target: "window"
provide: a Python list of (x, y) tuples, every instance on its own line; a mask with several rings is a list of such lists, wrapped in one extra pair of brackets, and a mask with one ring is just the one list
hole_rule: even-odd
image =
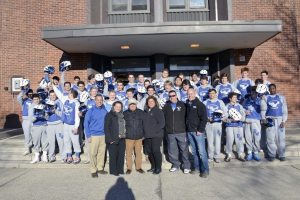
[(179, 11), (177, 10), (187, 11), (200, 10), (207, 9), (207, 0), (168, 0), (168, 11)]
[(116, 14), (121, 13), (119, 14), (126, 13), (149, 13), (150, 11), (150, 0), (111, 0), (110, 3), (110, 10), (111, 14)]

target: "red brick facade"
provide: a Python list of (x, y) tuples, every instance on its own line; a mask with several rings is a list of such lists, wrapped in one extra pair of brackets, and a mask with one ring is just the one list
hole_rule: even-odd
[[(288, 123), (289, 127), (299, 127), (300, 121), (300, 103), (299, 70), (299, 60), (300, 18), (300, 2), (296, 0), (253, 0), (249, 1), (239, 0), (233, 0), (233, 20), (282, 20), (282, 32), (273, 38), (262, 44), (254, 49), (236, 50), (234, 51), (235, 59), (235, 76), (236, 78), (240, 76), (240, 69), (246, 66), (250, 68), (251, 72), (251, 78), (255, 79), (260, 77), (260, 73), (263, 69), (269, 71), (269, 77), (271, 82), (277, 84), (278, 92), (286, 96), (289, 110), (289, 118)], [(239, 62), (239, 58), (240, 54), (246, 56), (246, 62)]]
[[(38, 83), (42, 76), (42, 67), (49, 64), (56, 66), (64, 55), (62, 51), (41, 40), (41, 31), (43, 27), (50, 26), (84, 24), (89, 23), (88, 8), (88, 0), (43, 1), (35, 0), (22, 0), (14, 1), (2, 0), (0, 3), (0, 27), (1, 33), (0, 40), (1, 44), (0, 55), (0, 83), (1, 87), (0, 110), (0, 127), (3, 127), (7, 121), (7, 116), (14, 113), (20, 114), (20, 107), (16, 101), (16, 95), (11, 95), (11, 77), (15, 75), (21, 75), (31, 80), (33, 89), (37, 88)], [(260, 75), (260, 71), (265, 69), (270, 72), (270, 81), (277, 84), (279, 92), (285, 95), (288, 101), (289, 115), (288, 127), (298, 127), (300, 123), (300, 99), (299, 78), (300, 14), (300, 1), (296, 0), (253, 0), (249, 1), (241, 0), (232, 0), (232, 14), (233, 20), (282, 20), (283, 24), (283, 32), (254, 49), (238, 50), (234, 50), (236, 69), (236, 77), (239, 77), (239, 72), (241, 67), (248, 66), (251, 70), (251, 77), (254, 79)], [(68, 55), (73, 65), (73, 70), (66, 75), (66, 80), (71, 81), (73, 76), (76, 74), (86, 80), (87, 74), (87, 65), (89, 56), (84, 54)], [(239, 63), (239, 55), (246, 55), (246, 62)], [(3, 88), (8, 87), (8, 92)]]

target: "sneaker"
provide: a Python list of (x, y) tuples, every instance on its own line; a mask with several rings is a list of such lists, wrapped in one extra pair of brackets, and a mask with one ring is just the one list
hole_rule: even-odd
[(256, 161), (260, 161), (261, 159), (258, 153), (254, 153), (253, 155), (253, 159)]
[(276, 159), (273, 157), (272, 157), (265, 158), (269, 161), (272, 162)]
[(99, 170), (98, 173), (102, 175), (104, 175), (108, 173), (108, 172), (103, 170)]
[(150, 173), (154, 172), (155, 169), (153, 168), (150, 169), (146, 171), (148, 172), (152, 172)]
[(222, 161), (218, 158), (214, 158), (214, 160), (216, 163), (220, 163)]
[(41, 161), (47, 163), (48, 161), (48, 159), (47, 152), (43, 152), (41, 160), (43, 160)]
[(50, 157), (49, 162), (51, 163), (56, 161), (56, 158), (54, 157)]
[(200, 173), (200, 177), (203, 178), (207, 178), (209, 174), (210, 173), (205, 172), (204, 173)]
[(98, 176), (97, 172), (93, 173), (91, 173), (91, 177), (93, 178), (97, 178)]
[(251, 161), (253, 158), (252, 153), (249, 153), (246, 158), (247, 161)]
[(131, 174), (132, 170), (128, 169), (127, 169), (126, 173), (127, 175)]
[(29, 155), (30, 153), (29, 149), (28, 151), (27, 149), (23, 154), (23, 156)]
[(137, 169), (136, 171), (142, 174), (146, 172), (142, 169)]
[(213, 162), (213, 159), (210, 158), (209, 160), (208, 158), (208, 162)]
[(184, 169), (183, 172), (184, 174), (188, 174), (192, 171), (189, 169)]
[(29, 163), (33, 164), (36, 163), (40, 161), (39, 153), (35, 153), (34, 159)]
[(67, 164), (71, 164), (73, 162), (73, 158), (72, 157), (68, 157), (66, 161)]
[(81, 159), (79, 157), (75, 157), (73, 160), (73, 164), (77, 164), (80, 163)]
[(226, 161), (224, 162), (230, 162), (231, 160), (231, 155), (229, 154), (227, 154), (224, 160)]
[(173, 172), (174, 172), (178, 170), (178, 168), (173, 167), (168, 171)]
[(191, 169), (190, 174), (199, 174), (199, 171), (195, 169), (193, 170), (192, 171)]
[(284, 162), (286, 160), (285, 157), (281, 157), (278, 159), (282, 162)]
[(82, 163), (86, 164), (89, 164), (90, 162), (91, 161), (87, 160)]
[(247, 161), (243, 158), (244, 157), (240, 155), (240, 157), (239, 155), (237, 159), (242, 162), (243, 162)]

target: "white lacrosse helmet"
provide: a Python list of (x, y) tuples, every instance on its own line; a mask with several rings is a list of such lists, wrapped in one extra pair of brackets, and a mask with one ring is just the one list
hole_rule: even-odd
[(203, 69), (201, 70), (200, 71), (200, 75), (207, 75), (208, 73), (208, 71), (204, 69)]
[(237, 94), (240, 95), (241, 95), (241, 92), (237, 89), (235, 87), (235, 90), (234, 88), (232, 92)]
[(164, 98), (160, 98), (159, 101), (160, 106), (163, 107), (164, 107), (165, 103), (166, 105), (167, 100)]
[(146, 92), (146, 88), (143, 86), (138, 86), (137, 89), (138, 93), (140, 93), (145, 94)]
[(86, 102), (86, 101), (89, 97), (89, 93), (87, 91), (83, 91), (80, 95), (79, 97), (79, 101), (82, 102)]
[(234, 108), (230, 108), (232, 109), (229, 109), (228, 113), (230, 117), (236, 121), (240, 121), (242, 118), (242, 116), (238, 110)]
[(106, 71), (104, 74), (104, 78), (108, 78), (112, 77), (112, 72), (110, 71)]
[(39, 84), (39, 87), (43, 89), (47, 88), (48, 86), (48, 82), (44, 79), (43, 78)]
[(49, 99), (47, 99), (46, 102), (47, 105), (54, 106), (55, 105), (55, 101), (53, 101)]
[(45, 106), (42, 104), (37, 104), (39, 105), (35, 105), (34, 109), (43, 110)]
[(20, 86), (23, 87), (27, 86), (30, 82), (29, 79), (22, 79), (20, 82)]
[(100, 74), (95, 74), (95, 80), (98, 81), (103, 81), (104, 77), (103, 78), (103, 74), (98, 73)]
[(258, 84), (256, 90), (257, 93), (261, 94), (265, 94), (268, 90), (267, 86), (264, 84)]
[(223, 111), (219, 109), (215, 111), (214, 112), (214, 113), (218, 113), (223, 115)]
[(153, 79), (151, 83), (153, 83), (151, 84), (155, 86), (159, 81), (158, 79)]

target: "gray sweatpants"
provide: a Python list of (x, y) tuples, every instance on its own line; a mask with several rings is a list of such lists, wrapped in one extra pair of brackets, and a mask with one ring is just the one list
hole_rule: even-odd
[(266, 129), (267, 141), (268, 156), (273, 158), (276, 156), (276, 152), (278, 154), (279, 158), (284, 157), (285, 157), (285, 128), (280, 128), (280, 125), (282, 121), (282, 118), (278, 118), (274, 119), (274, 125), (273, 127), (269, 127)]
[(185, 133), (180, 133), (176, 134), (168, 134), (168, 153), (171, 164), (172, 162), (172, 167), (178, 168), (179, 170), (181, 163), (179, 160), (179, 152), (180, 150), (182, 160), (183, 162), (183, 168), (186, 169), (190, 169), (190, 164), (188, 152), (188, 147), (187, 134)]
[(23, 119), (22, 123), (22, 127), (25, 139), (24, 142), (25, 148), (27, 148), (27, 149), (31, 147), (32, 145), (31, 129), (32, 125), (32, 121), (28, 119)]
[(66, 158), (65, 157), (64, 150), (64, 143), (63, 124), (61, 123), (57, 124), (48, 124), (47, 128), (46, 128), (48, 140), (49, 142), (49, 158), (51, 158), (55, 157), (55, 149), (56, 139), (59, 147), (59, 152), (60, 154), (62, 159)]
[(260, 120), (251, 119), (247, 119), (247, 123), (245, 123), (244, 128), (245, 139), (247, 151), (249, 155), (250, 154), (253, 153), (251, 152), (258, 153), (259, 150), (260, 151), (261, 130), (261, 127)]
[(243, 139), (244, 141), (243, 134), (243, 127), (226, 127), (226, 153), (232, 155), (232, 149), (233, 143), (235, 140), (236, 148), (238, 155), (242, 154), (244, 151), (244, 144)]
[(68, 153), (72, 153), (72, 146), (73, 144), (74, 152), (79, 153), (81, 152), (81, 150), (79, 142), (79, 136), (77, 133), (76, 135), (71, 131), (74, 129), (74, 125), (63, 124), (64, 142), (64, 147), (65, 151), (63, 151), (67, 154)]
[(44, 125), (40, 126), (32, 126), (31, 130), (31, 134), (33, 143), (33, 152), (38, 153), (42, 150), (44, 153), (44, 151), (48, 151), (48, 145), (49, 145), (46, 132), (46, 126)]
[(208, 145), (208, 153), (209, 159), (211, 159), (216, 158), (216, 159), (220, 158), (221, 145), (222, 129), (222, 123), (207, 123), (206, 128), (206, 134)]

